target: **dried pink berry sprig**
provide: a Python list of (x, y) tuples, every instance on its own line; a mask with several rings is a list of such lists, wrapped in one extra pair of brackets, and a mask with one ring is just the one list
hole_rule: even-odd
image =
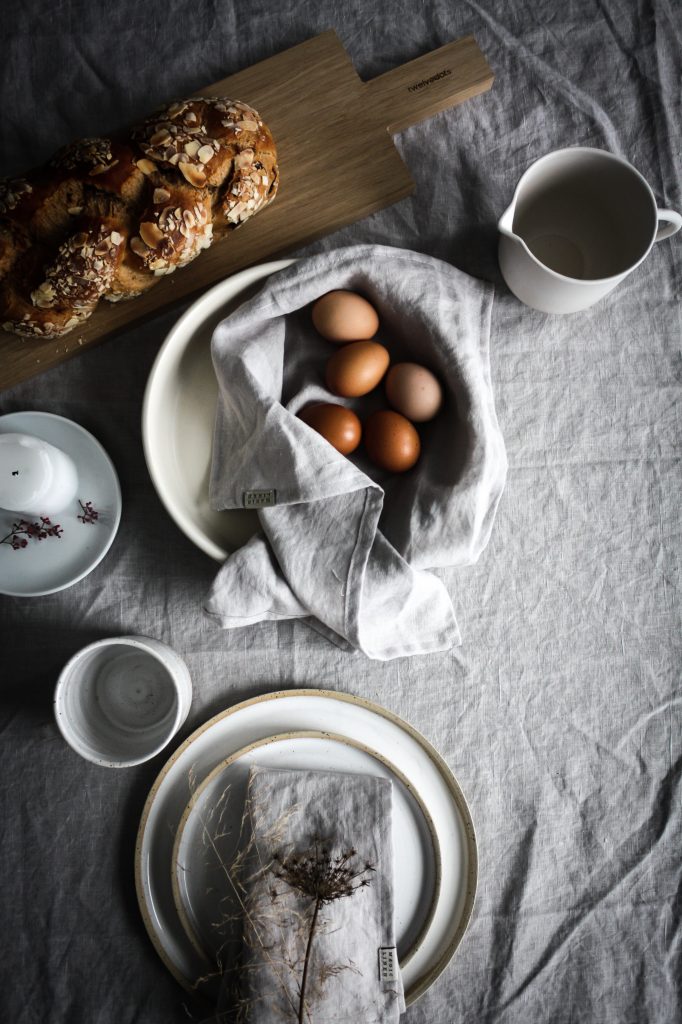
[(76, 517), (84, 524), (95, 523), (99, 518), (100, 513), (94, 508), (91, 501), (87, 501), (84, 505), (79, 498), (79, 504), (82, 510), (82, 513)]
[[(0, 544), (7, 544), (15, 550), (20, 550), (27, 547), (30, 539), (41, 541), (50, 537), (62, 538), (64, 531), (60, 524), (53, 524), (49, 517), (40, 516), (38, 521), (32, 522), (23, 518), (13, 524), (9, 533), (0, 540)], [(94, 507), (91, 501), (82, 502), (79, 498), (79, 504), (82, 511), (76, 518), (84, 524), (93, 524), (98, 521), (100, 514)]]
[(59, 524), (53, 524), (49, 518), (40, 516), (40, 521), (31, 522), (23, 518), (12, 525), (12, 529), (5, 537), (1, 539), (0, 543), (9, 544), (15, 551), (27, 547), (30, 539), (41, 541), (49, 537), (61, 538), (64, 531)]

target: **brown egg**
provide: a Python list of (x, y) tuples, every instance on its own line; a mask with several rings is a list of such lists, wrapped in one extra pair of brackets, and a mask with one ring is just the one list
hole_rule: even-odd
[(425, 422), (432, 419), (438, 412), (442, 404), (442, 389), (438, 380), (427, 368), (414, 363), (406, 362), (393, 365), (386, 376), (386, 396), (391, 406), (414, 422)]
[(357, 397), (365, 395), (378, 385), (387, 370), (390, 360), (389, 353), (385, 347), (373, 341), (359, 341), (346, 345), (335, 353), (327, 362), (326, 373), (326, 382), (329, 389), (335, 394), (345, 397)]
[(365, 422), (364, 431), (365, 448), (371, 461), (381, 468), (397, 473), (405, 472), (414, 466), (419, 457), (421, 448), (419, 435), (412, 423), (399, 413), (389, 410), (381, 410), (372, 414)]
[(361, 423), (358, 417), (353, 411), (342, 406), (330, 403), (319, 403), (307, 406), (298, 414), (301, 419), (324, 438), (338, 451), (345, 456), (356, 450), (360, 442), (362, 431)]
[(314, 303), (312, 310), (312, 318), (315, 328), (325, 339), (337, 343), (342, 343), (373, 338), (379, 326), (378, 314), (367, 300), (353, 292), (342, 290), (335, 290), (324, 295)]

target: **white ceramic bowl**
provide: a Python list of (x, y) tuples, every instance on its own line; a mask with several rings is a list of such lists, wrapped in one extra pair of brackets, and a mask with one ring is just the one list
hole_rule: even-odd
[(154, 485), (165, 507), (180, 529), (202, 550), (219, 562), (244, 544), (259, 527), (256, 513), (245, 508), (217, 512), (209, 506), (209, 484), (214, 423), (218, 398), (218, 388), (211, 357), (211, 340), (215, 327), (267, 277), (291, 265), (295, 261), (288, 259), (250, 267), (215, 285), (194, 302), (172, 328), (159, 351), (148, 380), (143, 406), (142, 429), (145, 458)]
[(75, 751), (88, 760), (105, 767), (125, 767), (139, 764), (153, 757), (166, 746), (185, 721), (190, 708), (192, 693), (190, 675), (184, 662), (170, 647), (152, 638), (127, 636), (98, 641), (82, 649), (66, 664), (59, 677), (54, 696), (54, 709), (57, 724), (63, 736)]

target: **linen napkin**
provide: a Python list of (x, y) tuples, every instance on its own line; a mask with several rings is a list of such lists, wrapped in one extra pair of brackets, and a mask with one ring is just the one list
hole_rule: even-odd
[[(262, 531), (226, 560), (209, 593), (205, 609), (226, 629), (269, 619), (300, 618), (342, 646), (359, 649), (373, 659), (385, 659), (448, 649), (461, 641), (451, 601), (443, 582), (426, 569), (474, 563), (487, 543), (506, 476), (506, 454), (494, 407), (489, 367), (489, 341), (492, 288), (431, 257), (390, 247), (366, 245), (332, 251), (298, 262), (270, 279), (259, 293), (216, 327), (211, 350), (220, 391), (215, 427), (209, 496), (213, 509), (226, 509), (257, 505)], [(313, 400), (351, 405), (361, 416), (385, 404), (382, 387), (362, 400), (343, 400), (331, 394), (324, 385), (324, 364), (336, 348), (318, 335), (310, 320), (310, 303), (333, 288), (356, 291), (368, 298), (381, 316), (377, 339), (388, 347), (393, 362), (414, 360), (431, 368), (444, 386), (445, 404), (433, 422), (419, 425), (423, 451), (417, 465), (405, 475), (391, 476), (371, 465), (360, 450), (347, 459), (295, 415)]]
[[(249, 859), (254, 871), (245, 881), (244, 1003), (254, 1024), (280, 1024), (288, 1020), (297, 1021), (308, 942), (310, 951), (304, 995), (305, 1019), (320, 1023), (350, 1021), (366, 1024), (395, 1024), (404, 1008), (403, 988), (395, 950), (393, 911), (392, 786), (390, 779), (347, 773), (270, 769), (254, 766), (250, 772), (246, 813), (253, 837)], [(312, 858), (327, 880), (335, 867), (351, 877), (352, 893), (319, 905), (312, 940), (310, 934), (317, 900), (305, 892), (310, 870), (303, 861)], [(303, 891), (290, 883), (292, 864), (294, 877), (303, 876)], [(333, 879), (326, 890), (340, 888)]]

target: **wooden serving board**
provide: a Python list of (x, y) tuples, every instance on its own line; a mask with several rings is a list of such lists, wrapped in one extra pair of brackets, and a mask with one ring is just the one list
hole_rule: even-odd
[(256, 108), (270, 128), (277, 144), (282, 185), (273, 204), (202, 254), (189, 266), (164, 279), (141, 297), (113, 305), (103, 300), (84, 326), (61, 339), (26, 339), (0, 331), (0, 389), (5, 389), (59, 363), (125, 327), (189, 298), (242, 268), (287, 252), (370, 214), (412, 193), (415, 185), (390, 136), (491, 87), (494, 78), (473, 37), (461, 38), (364, 84), (355, 71), (347, 53), (334, 31), (328, 31), (202, 90), (198, 95), (221, 95), (243, 100)]

